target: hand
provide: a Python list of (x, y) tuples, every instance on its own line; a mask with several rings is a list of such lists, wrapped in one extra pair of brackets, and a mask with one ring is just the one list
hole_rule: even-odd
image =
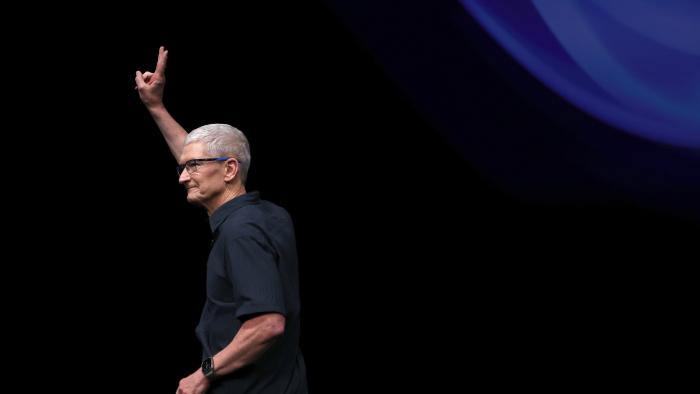
[(204, 375), (200, 368), (193, 373), (179, 382), (179, 386), (176, 392), (178, 394), (200, 394), (204, 393), (208, 390), (209, 386), (209, 381)]
[(165, 70), (167, 62), (168, 51), (161, 46), (159, 49), (159, 53), (156, 68), (154, 72), (146, 72), (142, 74), (140, 71), (136, 71), (136, 75), (135, 80), (140, 99), (149, 110), (152, 109), (163, 106), (163, 93), (165, 85)]

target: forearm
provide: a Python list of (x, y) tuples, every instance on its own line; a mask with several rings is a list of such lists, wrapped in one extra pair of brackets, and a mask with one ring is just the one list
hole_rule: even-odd
[(188, 133), (169, 113), (163, 105), (147, 109), (153, 118), (166, 141), (171, 152), (177, 161), (179, 159), (184, 146), (184, 142)]
[(213, 357), (216, 375), (222, 375), (228, 374), (253, 362), (268, 350), (275, 341), (284, 331), (284, 316), (277, 314), (267, 314), (248, 320), (243, 324), (231, 343)]

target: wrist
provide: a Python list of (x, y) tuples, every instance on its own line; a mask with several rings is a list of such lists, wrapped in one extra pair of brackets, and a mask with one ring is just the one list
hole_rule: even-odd
[(208, 357), (202, 362), (200, 371), (203, 375), (208, 381), (212, 381), (216, 379), (217, 377), (215, 370), (214, 360), (213, 357)]
[(157, 103), (146, 106), (147, 109), (153, 117), (160, 117), (164, 114), (167, 113), (166, 109), (163, 103), (159, 102), (160, 103)]

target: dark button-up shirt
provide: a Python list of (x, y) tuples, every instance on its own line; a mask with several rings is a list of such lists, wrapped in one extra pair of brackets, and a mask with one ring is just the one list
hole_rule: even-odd
[(285, 209), (261, 199), (256, 191), (232, 199), (215, 210), (209, 219), (214, 238), (207, 265), (207, 298), (196, 333), (203, 347), (203, 357), (213, 356), (230, 343), (246, 319), (252, 316), (267, 313), (280, 313), (286, 317), (285, 333), (257, 361), (220, 379), (211, 386), (210, 393), (303, 393), (307, 391), (303, 358), (299, 349), (299, 297), (296, 243), (292, 221)]

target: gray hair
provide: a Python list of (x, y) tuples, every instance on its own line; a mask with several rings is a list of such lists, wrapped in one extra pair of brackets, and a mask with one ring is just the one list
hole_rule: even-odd
[(188, 134), (185, 140), (185, 145), (192, 143), (199, 142), (205, 144), (209, 154), (216, 156), (231, 156), (237, 159), (240, 165), (241, 182), (245, 184), (251, 160), (250, 150), (248, 141), (245, 135), (239, 129), (227, 124), (209, 124), (197, 128)]

